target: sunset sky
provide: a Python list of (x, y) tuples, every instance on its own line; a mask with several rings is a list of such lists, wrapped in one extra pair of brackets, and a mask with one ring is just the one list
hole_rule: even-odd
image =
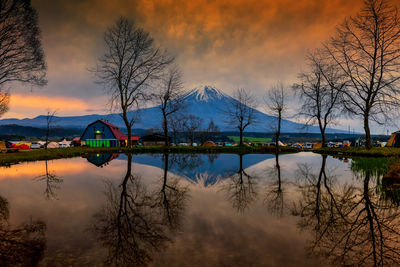
[(101, 85), (96, 84), (92, 75), (89, 71), (103, 51), (103, 34), (107, 26), (111, 25), (121, 15), (134, 19), (138, 25), (149, 31), (159, 45), (172, 53), (183, 71), (186, 89), (202, 84), (213, 85), (229, 94), (239, 87), (248, 88), (258, 95), (263, 95), (268, 88), (276, 82), (281, 81), (289, 85), (296, 81), (297, 74), (304, 66), (304, 60), (307, 50), (312, 50), (334, 33), (335, 26), (347, 16), (355, 14), (361, 8), (362, 0), (189, 0), (69, 0), (32, 0), (33, 5), (38, 11), (48, 69), (48, 85), (43, 88), (31, 88), (18, 85), (12, 88), (11, 110), (3, 117), (34, 117), (44, 113), (47, 108), (58, 108), (58, 115), (77, 115), (106, 112), (105, 108), (107, 100)]

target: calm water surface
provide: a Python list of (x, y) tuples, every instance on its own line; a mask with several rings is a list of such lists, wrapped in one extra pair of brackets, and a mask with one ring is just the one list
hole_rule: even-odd
[(94, 155), (89, 157), (19, 164), (0, 168), (0, 265), (53, 266), (131, 266), (142, 265), (165, 266), (278, 266), (397, 265), (400, 259), (399, 198), (397, 182), (381, 178), (387, 167), (387, 159), (361, 159), (355, 160), (327, 157), (305, 152), (291, 155), (248, 155), (242, 156), (230, 154), (206, 155)]

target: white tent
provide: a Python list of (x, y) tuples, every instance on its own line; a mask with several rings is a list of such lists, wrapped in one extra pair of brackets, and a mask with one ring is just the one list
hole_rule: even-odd
[(65, 139), (58, 143), (59, 145), (59, 147), (65, 148), (66, 147), (70, 147), (71, 141), (68, 141)]
[(47, 148), (58, 148), (59, 146), (60, 145), (56, 142), (49, 142), (47, 146)]
[(278, 141), (278, 146), (287, 146), (280, 141)]
[(40, 141), (36, 142), (38, 143), (42, 146), (44, 146), (46, 142), (44, 141)]

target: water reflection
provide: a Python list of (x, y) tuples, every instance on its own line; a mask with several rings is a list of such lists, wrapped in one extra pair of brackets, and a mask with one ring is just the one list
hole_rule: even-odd
[[(197, 183), (201, 182), (206, 186), (212, 186), (216, 184), (220, 181), (228, 178), (237, 172), (237, 165), (239, 161), (239, 155), (233, 154), (170, 154), (171, 164), (169, 171), (174, 174), (185, 178), (197, 184)], [(145, 155), (136, 155), (132, 156), (133, 162), (145, 165), (158, 167), (162, 169), (163, 167), (162, 155)], [(243, 156), (243, 164), (242, 168), (245, 169), (263, 162), (275, 156), (268, 154), (250, 154)], [(122, 154), (120, 158), (127, 158)]]
[(369, 266), (398, 265), (400, 261), (400, 250), (399, 243), (400, 239), (399, 212), (397, 205), (387, 201), (382, 201), (379, 188), (381, 175), (386, 165), (381, 162), (375, 162), (371, 165), (371, 160), (365, 159), (357, 160), (352, 162), (351, 168), (355, 175), (356, 180), (350, 183), (340, 183), (337, 178), (326, 169), (326, 156), (322, 156), (321, 167), (318, 174), (313, 173), (312, 169), (305, 164), (299, 166), (299, 178), (302, 195), (292, 213), (301, 217), (299, 227), (313, 231), (315, 236), (310, 245), (310, 252), (326, 257), (334, 265), (361, 266), (365, 265)]
[(45, 223), (41, 221), (30, 221), (18, 227), (12, 227), (9, 222), (9, 214), (10, 214), (8, 201), (4, 198), (0, 196), (0, 266), (37, 266), (43, 257), (44, 252), (46, 245), (45, 233), (46, 227)]
[(284, 194), (282, 177), (281, 172), (281, 167), (279, 161), (279, 154), (275, 154), (275, 165), (266, 170), (266, 175), (268, 180), (272, 181), (272, 183), (268, 183), (266, 187), (266, 196), (264, 201), (267, 205), (270, 212), (282, 218), (284, 211)]
[[(387, 167), (387, 160), (363, 159), (345, 161), (310, 153), (300, 153), (292, 155), (182, 155), (167, 154), (153, 155), (96, 155), (88, 160), (79, 158), (27, 163), (2, 169), (0, 173), (0, 228), (0, 266), (8, 265), (36, 265), (91, 265), (131, 266), (140, 265), (170, 266), (179, 265), (208, 266), (223, 265), (260, 266), (399, 265), (400, 257), (398, 182), (382, 177)], [(32, 183), (33, 178), (45, 182), (45, 195), (58, 201), (47, 201), (43, 196), (43, 183)], [(10, 245), (5, 242), (6, 238), (31, 245)], [(51, 186), (52, 177), (62, 180), (62, 186)], [(28, 217), (41, 218), (42, 222), (24, 223)], [(9, 216), (7, 199), (11, 204), (12, 212)]]
[(162, 248), (166, 242), (171, 240), (171, 236), (178, 227), (182, 216), (187, 192), (186, 188), (182, 187), (177, 179), (169, 181), (168, 178), (169, 158), (167, 153), (163, 156), (164, 166), (164, 173), (161, 188), (155, 191), (150, 191), (141, 180), (140, 176), (132, 172), (132, 155), (128, 155), (126, 175), (119, 186), (115, 186), (112, 182), (107, 182), (107, 202), (101, 210), (101, 211), (94, 215), (94, 221), (93, 228), (98, 238), (108, 250), (108, 254), (105, 264), (119, 266), (139, 266), (146, 265), (152, 258), (152, 254)]
[(113, 160), (117, 158), (118, 158), (119, 154), (92, 154), (86, 157), (87, 161), (98, 167), (100, 167), (102, 168), (106, 166)]
[(235, 174), (229, 177), (229, 181), (225, 189), (228, 195), (228, 199), (232, 202), (233, 208), (240, 212), (244, 212), (245, 209), (249, 207), (252, 202), (257, 198), (256, 185), (256, 177), (250, 175), (243, 167), (243, 156), (241, 153), (239, 156), (239, 164), (238, 169)]
[(57, 197), (56, 190), (60, 190), (60, 185), (63, 181), (63, 179), (55, 174), (55, 172), (50, 172), (48, 166), (48, 162), (49, 161), (45, 160), (45, 169), (44, 174), (41, 175), (36, 177), (37, 182), (38, 181), (44, 181), (45, 183), (45, 189), (44, 194), (46, 199), (50, 200), (51, 199), (56, 199)]

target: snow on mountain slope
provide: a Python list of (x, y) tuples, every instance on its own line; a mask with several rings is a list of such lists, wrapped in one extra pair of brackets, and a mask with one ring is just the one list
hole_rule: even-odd
[[(236, 100), (215, 87), (206, 85), (197, 87), (189, 91), (183, 96), (185, 105), (185, 114), (193, 114), (203, 119), (203, 126), (206, 126), (212, 120), (223, 131), (236, 131), (234, 125), (228, 125), (225, 111), (232, 102)], [(68, 128), (84, 128), (90, 123), (99, 119), (106, 119), (120, 127), (125, 128), (124, 124), (121, 118), (118, 114), (101, 115), (93, 114), (93, 115), (62, 117), (56, 117), (56, 125)], [(133, 127), (140, 129), (157, 128), (161, 128), (161, 112), (158, 107), (144, 108), (140, 112), (141, 120)], [(258, 132), (272, 132), (273, 128), (276, 123), (276, 118), (268, 115), (257, 110), (255, 110), (259, 123), (248, 127), (245, 131)], [(0, 125), (13, 124), (36, 127), (46, 127), (46, 120), (45, 116), (39, 116), (32, 119), (6, 119), (0, 120)], [(318, 127), (313, 126), (309, 127), (305, 127), (305, 125), (287, 120), (282, 120), (282, 132), (293, 133), (300, 132), (319, 133)], [(327, 129), (330, 133), (335, 132), (339, 133), (344, 131), (339, 130)]]

